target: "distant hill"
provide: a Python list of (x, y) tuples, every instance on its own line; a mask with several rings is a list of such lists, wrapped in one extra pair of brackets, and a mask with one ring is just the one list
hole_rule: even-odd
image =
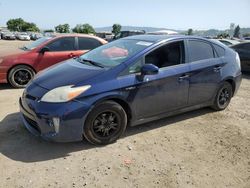
[[(147, 27), (131, 26), (122, 26), (122, 30), (144, 30), (147, 32), (152, 32), (162, 30), (170, 30), (175, 31), (181, 34), (186, 34), (187, 32), (187, 30), (178, 30), (166, 28)], [(229, 35), (233, 35), (233, 31), (227, 30), (220, 30), (214, 29), (211, 29), (207, 30), (194, 30), (194, 34), (196, 35), (203, 36), (216, 36), (221, 33), (225, 33), (224, 32), (231, 34)], [(95, 31), (98, 32), (111, 32), (112, 30), (112, 26), (109, 26), (105, 27), (99, 27), (95, 28)], [(241, 34), (250, 33), (250, 28), (241, 28)]]
[[(176, 30), (164, 28), (148, 27), (131, 26), (122, 26), (122, 30), (143, 30), (147, 32), (152, 32), (162, 30), (169, 30), (176, 31)], [(112, 30), (112, 26), (107, 26), (109, 27), (99, 27), (95, 28), (95, 31), (98, 32), (104, 31), (107, 32), (111, 32)]]

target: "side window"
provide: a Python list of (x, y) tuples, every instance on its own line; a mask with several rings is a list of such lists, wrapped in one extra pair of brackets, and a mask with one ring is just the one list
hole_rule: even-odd
[(135, 63), (129, 67), (124, 70), (120, 75), (123, 76), (131, 74), (139, 73), (141, 70), (141, 68), (143, 64), (143, 59), (141, 59), (139, 60)]
[(178, 41), (180, 42), (175, 42), (168, 44), (165, 45), (159, 48), (148, 54), (145, 58), (145, 64), (153, 64), (160, 68), (177, 65), (183, 63), (184, 63), (185, 56), (184, 55), (184, 42), (182, 41)]
[(218, 56), (219, 57), (223, 57), (225, 54), (225, 49), (222, 47), (216, 44), (213, 44), (213, 48), (214, 47), (216, 52)]
[(47, 45), (49, 47), (50, 51), (72, 51), (76, 50), (75, 47), (75, 38), (73, 37), (66, 37), (64, 38), (60, 38), (54, 41)]
[(101, 42), (93, 38), (83, 37), (78, 37), (79, 50), (91, 50), (102, 45)]
[(192, 62), (202, 60), (213, 58), (214, 58), (214, 55), (212, 46), (208, 43), (196, 40), (189, 40), (188, 43), (189, 61)]

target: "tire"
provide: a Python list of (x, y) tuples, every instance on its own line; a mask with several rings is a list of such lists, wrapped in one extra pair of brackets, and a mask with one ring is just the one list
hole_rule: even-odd
[(212, 107), (214, 109), (218, 111), (224, 110), (229, 104), (231, 100), (233, 94), (232, 85), (230, 83), (226, 82), (224, 82), (218, 91), (215, 98), (214, 103)]
[(22, 88), (26, 87), (26, 86), (30, 80), (32, 80), (35, 74), (34, 70), (28, 66), (24, 65), (19, 65), (11, 69), (8, 75), (8, 80), (11, 85), (15, 88)]
[(112, 143), (116, 141), (124, 132), (126, 128), (127, 124), (127, 115), (122, 106), (115, 102), (111, 101), (106, 101), (101, 103), (94, 107), (94, 108), (89, 114), (85, 122), (83, 133), (84, 137), (91, 143), (97, 145), (104, 145)]

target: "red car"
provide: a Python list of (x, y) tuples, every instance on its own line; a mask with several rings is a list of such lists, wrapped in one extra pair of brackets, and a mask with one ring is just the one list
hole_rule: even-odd
[(26, 86), (29, 81), (33, 78), (36, 73), (59, 62), (81, 55), (92, 49), (107, 43), (106, 41), (98, 37), (93, 36), (89, 35), (71, 34), (69, 35), (64, 35), (51, 37), (47, 37), (41, 38), (28, 45), (23, 47), (24, 48), (19, 49), (17, 53), (3, 57), (0, 57), (0, 83), (10, 83), (13, 87), (17, 88), (21, 88)]

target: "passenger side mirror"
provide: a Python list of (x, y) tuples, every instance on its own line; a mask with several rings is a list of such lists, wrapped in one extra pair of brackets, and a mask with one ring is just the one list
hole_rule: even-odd
[(158, 74), (159, 70), (160, 69), (156, 66), (152, 64), (146, 64), (142, 66), (141, 69), (141, 74), (142, 76), (147, 75), (151, 75)]
[(46, 47), (41, 48), (39, 52), (40, 53), (44, 54), (46, 52), (50, 51), (49, 47), (45, 46)]

